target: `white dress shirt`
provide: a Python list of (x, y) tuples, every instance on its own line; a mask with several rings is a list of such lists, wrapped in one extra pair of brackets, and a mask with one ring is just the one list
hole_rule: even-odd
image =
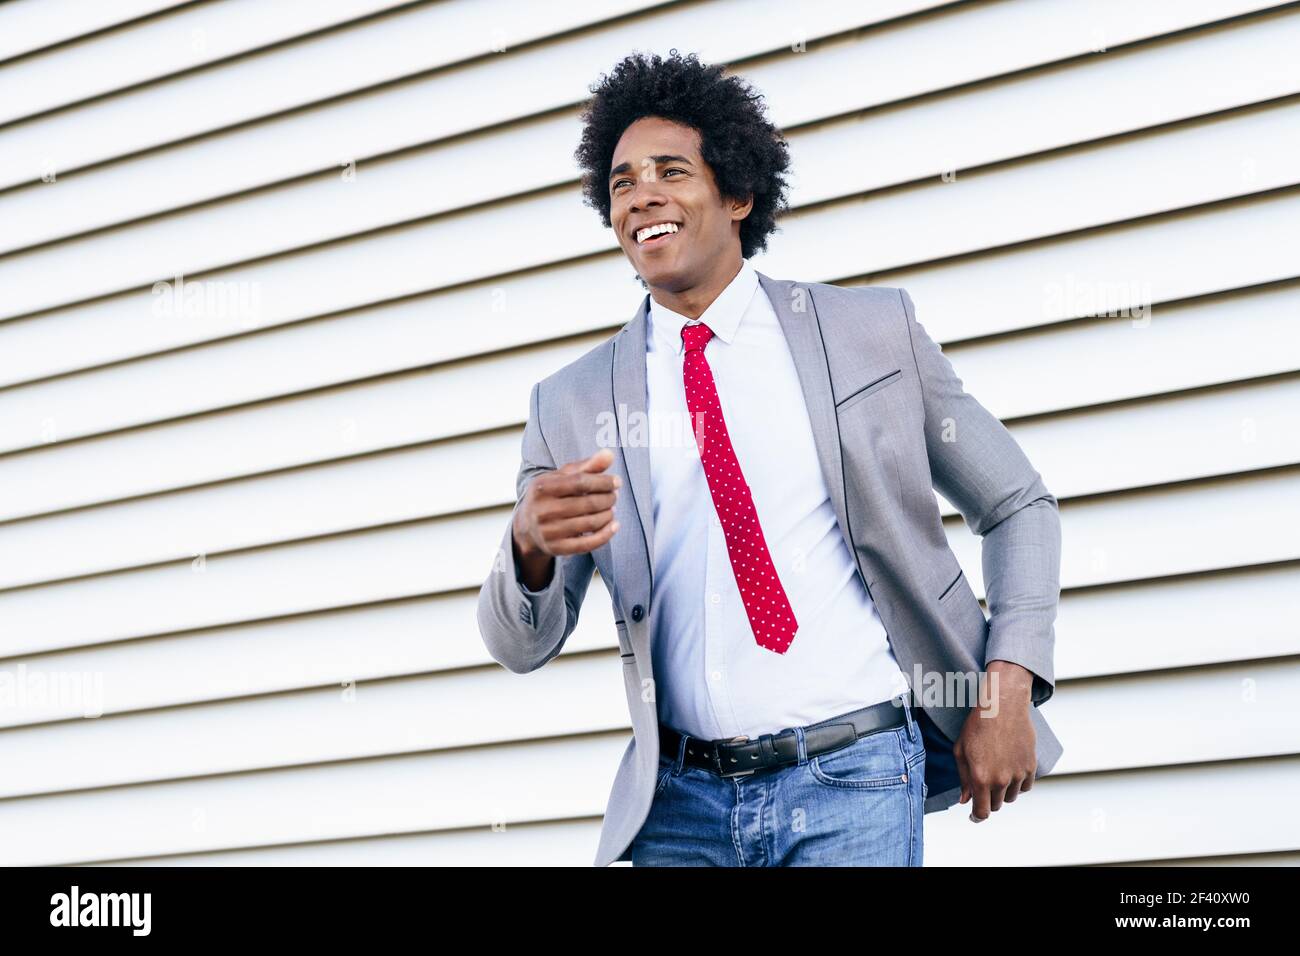
[(651, 645), (659, 720), (675, 729), (706, 739), (756, 736), (814, 722), (894, 697), (908, 688), (878, 614), (838, 526), (818, 458), (801, 386), (781, 325), (750, 261), (743, 260), (741, 270), (699, 318), (715, 333), (705, 347), (729, 436), (752, 497), (766, 543), (799, 626), (784, 655), (757, 644), (741, 596), (692, 432), (684, 391), (682, 326), (689, 321), (651, 298), (647, 334), (647, 399), (654, 525), (654, 593), (650, 611)]

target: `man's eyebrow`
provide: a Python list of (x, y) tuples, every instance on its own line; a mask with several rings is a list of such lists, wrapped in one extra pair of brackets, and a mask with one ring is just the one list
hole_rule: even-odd
[[(693, 165), (689, 159), (683, 156), (670, 154), (663, 154), (651, 157), (657, 166), (669, 162), (679, 162), (688, 165)], [(632, 167), (630, 163), (626, 162), (620, 164), (612, 169), (609, 178), (611, 179), (620, 174), (631, 171)]]

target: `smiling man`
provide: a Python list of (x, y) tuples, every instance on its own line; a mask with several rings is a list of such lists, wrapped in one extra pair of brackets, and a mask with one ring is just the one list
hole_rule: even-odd
[[(1053, 766), (1063, 749), (1037, 708), (1053, 694), (1054, 621), (1059, 593), (1060, 532), (1057, 502), (1001, 422), (969, 395), (902, 289), (773, 279), (752, 266), (785, 207), (788, 146), (749, 86), (675, 50), (670, 57), (630, 55), (593, 90), (579, 149), (585, 200), (612, 230), (647, 293), (632, 319), (612, 337), (532, 387), (513, 515), (477, 604), (480, 632), (495, 661), (524, 674), (554, 659), (573, 631), (595, 569), (610, 592), (633, 733), (615, 777), (594, 862), (632, 861), (634, 865), (922, 865), (924, 814), (967, 802), (977, 823), (1015, 800)], [(933, 488), (941, 491), (982, 539), (981, 561), (990, 614), (987, 618), (948, 545)]]

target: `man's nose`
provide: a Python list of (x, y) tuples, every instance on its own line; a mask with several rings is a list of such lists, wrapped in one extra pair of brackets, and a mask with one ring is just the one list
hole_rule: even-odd
[(661, 205), (665, 201), (657, 179), (646, 182), (638, 182), (633, 185), (634, 192), (630, 198), (629, 206), (632, 210), (639, 211), (653, 205)]

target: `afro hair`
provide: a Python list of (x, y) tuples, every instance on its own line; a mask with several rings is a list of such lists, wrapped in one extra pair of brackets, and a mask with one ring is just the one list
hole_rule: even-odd
[(668, 58), (634, 53), (615, 65), (613, 72), (589, 90), (594, 94), (583, 114), (584, 129), (574, 156), (582, 170), (583, 203), (597, 210), (605, 227), (612, 227), (607, 179), (615, 147), (627, 127), (640, 118), (654, 116), (681, 123), (698, 131), (702, 158), (710, 168), (722, 197), (743, 201), (753, 195), (753, 208), (740, 225), (741, 257), (748, 258), (766, 247), (767, 238), (776, 228), (776, 216), (786, 208), (787, 183), (783, 175), (790, 167), (787, 143), (779, 130), (766, 119), (762, 96), (737, 76), (724, 76), (723, 67), (702, 65), (694, 53), (682, 58), (674, 48)]

